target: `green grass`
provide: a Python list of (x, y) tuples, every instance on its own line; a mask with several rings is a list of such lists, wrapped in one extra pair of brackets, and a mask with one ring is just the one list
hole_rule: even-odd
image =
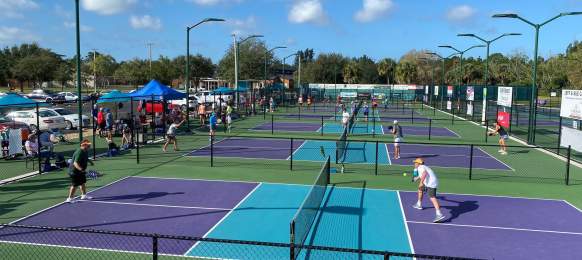
[[(572, 166), (570, 172), (573, 185), (568, 186), (564, 185), (565, 162), (555, 158), (538, 150), (526, 148), (511, 148), (508, 156), (498, 155), (496, 146), (483, 146), (487, 144), (495, 144), (498, 139), (490, 137), (485, 144), (484, 129), (469, 122), (455, 119), (454, 124), (446, 120), (432, 125), (446, 127), (461, 135), (464, 138), (435, 138), (430, 142), (473, 144), (511, 167), (516, 171), (473, 170), (472, 174), (473, 180), (469, 180), (469, 172), (467, 168), (446, 168), (434, 167), (441, 180), (439, 192), (454, 193), (541, 198), (565, 200), (582, 209), (582, 169)], [(310, 185), (321, 167), (320, 163), (293, 161), (293, 171), (290, 170), (290, 162), (285, 160), (275, 160), (215, 158), (214, 167), (210, 167), (210, 160), (206, 157), (182, 157), (185, 152), (208, 145), (207, 132), (200, 131), (192, 135), (178, 136), (180, 152), (161, 153), (161, 143), (147, 145), (140, 150), (140, 164), (136, 162), (136, 151), (133, 150), (119, 157), (98, 159), (95, 167), (105, 175), (97, 180), (89, 181), (88, 186), (92, 190), (128, 176), (146, 176), (168, 178), (205, 179), (303, 184)], [(65, 171), (48, 173), (25, 180), (0, 187), (0, 223), (8, 223), (63, 201), (66, 196), (69, 180)], [(398, 166), (378, 165), (378, 175), (374, 175), (375, 170), (374, 165), (347, 164), (345, 173), (332, 175), (332, 182), (338, 187), (361, 187), (362, 181), (369, 188), (414, 191), (417, 187), (410, 182), (410, 177), (403, 177), (402, 172), (412, 172), (411, 166)], [(108, 252), (97, 252), (90, 250), (78, 250), (6, 244), (0, 244), (0, 252), (17, 252), (14, 259), (31, 259), (40, 256), (49, 259), (77, 258), (88, 259), (139, 259), (148, 257), (143, 255)], [(249, 131), (246, 130), (264, 122), (262, 116), (244, 118), (236, 122), (232, 134), (222, 136), (234, 136), (239, 135), (259, 137), (302, 138), (313, 137), (335, 140), (338, 134), (304, 133), (300, 132), (288, 133), (278, 132), (273, 135), (268, 132)], [(425, 116), (437, 119), (450, 119), (450, 115), (426, 109), (420, 112)], [(389, 141), (391, 136), (358, 136), (357, 139)], [(429, 141), (424, 137), (409, 137), (407, 141)], [(509, 140), (508, 145), (521, 145), (515, 141)], [(62, 146), (63, 151), (74, 148)], [(278, 114), (286, 114), (283, 110)]]

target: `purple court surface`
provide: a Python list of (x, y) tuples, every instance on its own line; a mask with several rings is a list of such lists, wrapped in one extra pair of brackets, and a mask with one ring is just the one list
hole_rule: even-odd
[[(412, 144), (402, 143), (404, 144), (400, 144), (401, 150), (401, 156), (398, 160), (393, 158), (394, 147), (390, 144), (385, 145), (387, 150), (388, 148), (391, 163), (397, 165), (412, 165), (412, 162), (415, 158), (422, 157), (428, 166), (465, 168), (469, 168), (470, 164), (470, 146), (436, 145)], [(473, 168), (476, 169), (503, 170), (512, 170), (510, 167), (479, 148), (474, 148), (473, 155)]]
[(418, 210), (411, 207), (416, 201), (416, 192), (400, 192), (401, 199), (409, 232), (415, 253), (422, 254), (453, 255), (457, 256), (499, 260), (508, 259), (580, 259), (582, 253), (582, 212), (564, 201), (554, 200), (448, 194), (438, 194), (442, 212), (447, 218), (441, 223), (435, 224), (431, 222), (435, 215), (433, 206), (426, 198), (423, 202), (424, 210)]
[[(225, 217), (258, 186), (258, 183), (207, 181), (198, 180), (194, 181), (136, 177), (129, 177), (89, 193), (94, 198), (89, 201), (79, 201), (75, 203), (63, 203), (13, 223), (14, 224), (114, 231), (201, 237), (206, 234)], [(43, 231), (11, 227), (0, 229), (0, 241), (6, 241), (48, 245), (130, 251), (135, 252), (151, 252), (151, 238), (133, 237), (103, 234), (94, 234), (58, 231)], [(159, 244), (160, 253), (178, 255), (183, 255), (194, 245), (194, 241), (160, 239)]]
[[(320, 114), (288, 114), (283, 116), (283, 117), (289, 119), (298, 119), (302, 118), (309, 119), (321, 119), (322, 117), (326, 120), (333, 120), (334, 116), (335, 115), (331, 115), (327, 114), (328, 115)], [(338, 117), (342, 115), (338, 113)]]
[[(421, 126), (410, 126), (406, 125), (408, 126), (402, 126), (402, 130), (405, 136), (407, 135), (422, 136), (428, 136), (429, 134), (429, 127)], [(431, 127), (430, 131), (430, 135), (432, 136), (445, 137), (460, 137), (459, 135), (447, 128), (443, 127)], [(383, 126), (383, 130), (386, 134), (390, 133), (390, 131), (389, 126)]]
[[(213, 148), (213, 156), (216, 157), (251, 158), (260, 159), (275, 159), (286, 160), (290, 155), (290, 139), (282, 139), (236, 138), (226, 138), (214, 143)], [(208, 146), (203, 148), (193, 151), (188, 154), (190, 156), (211, 156), (211, 147)], [(293, 152), (303, 144), (303, 140), (294, 140), (293, 145)]]
[(309, 132), (315, 132), (321, 128), (321, 124), (313, 123), (291, 122), (269, 122), (260, 124), (250, 130), (263, 131), (271, 131), (272, 129), (275, 131), (288, 131), (293, 132), (297, 131), (300, 132), (304, 131)]

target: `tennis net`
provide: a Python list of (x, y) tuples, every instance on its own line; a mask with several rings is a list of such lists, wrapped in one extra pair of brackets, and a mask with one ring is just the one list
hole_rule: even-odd
[(290, 229), (291, 259), (296, 259), (298, 256), (302, 248), (320, 209), (326, 192), (326, 189), (330, 182), (330, 158), (328, 155), (327, 159), (314, 183), (303, 202), (297, 211), (290, 224)]

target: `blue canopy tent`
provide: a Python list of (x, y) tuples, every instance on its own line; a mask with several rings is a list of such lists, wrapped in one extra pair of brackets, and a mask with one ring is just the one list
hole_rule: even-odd
[(186, 94), (173, 89), (155, 80), (151, 80), (148, 84), (132, 93), (128, 94), (131, 98), (132, 96), (134, 100), (151, 100), (152, 98), (155, 100), (173, 100), (182, 99), (186, 98)]
[(10, 107), (14, 107), (29, 108), (39, 106), (48, 106), (48, 104), (43, 102), (38, 102), (34, 100), (27, 98), (15, 93), (8, 93), (7, 95), (0, 97), (0, 108)]
[(114, 90), (101, 97), (97, 100), (97, 104), (106, 103), (114, 103), (127, 102), (131, 100), (131, 96), (129, 94), (123, 93), (117, 90)]
[(219, 88), (218, 88), (212, 91), (211, 94), (231, 94), (235, 92), (235, 91), (229, 88), (225, 87), (221, 87)]

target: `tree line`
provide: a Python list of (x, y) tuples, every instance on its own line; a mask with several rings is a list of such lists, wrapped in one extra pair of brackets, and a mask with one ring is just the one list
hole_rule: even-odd
[[(290, 54), (287, 50), (277, 50), (277, 55), (270, 51), (263, 41), (252, 39), (238, 46), (239, 80), (255, 80), (260, 81), (281, 75), (283, 70), (293, 72), (296, 78), (299, 56), (302, 62), (301, 83), (356, 84), (415, 84), (426, 85), (443, 83), (443, 61), (429, 54), (427, 50), (412, 50), (406, 53), (398, 60), (387, 58), (375, 60), (368, 56), (348, 57), (338, 53), (320, 53), (316, 55), (313, 49), (302, 50), (284, 62), (278, 57), (284, 57)], [(81, 59), (82, 84), (88, 87), (90, 81), (98, 86), (127, 85), (135, 86), (143, 84), (154, 78), (165, 84), (176, 86), (184, 82), (185, 75), (186, 57), (183, 55), (172, 58), (163, 55), (150, 62), (146, 59), (135, 58), (127, 61), (118, 61), (109, 54), (98, 52), (89, 52)], [(68, 58), (33, 43), (3, 48), (0, 52), (0, 86), (6, 86), (11, 82), (16, 82), (22, 91), (24, 84), (33, 87), (41, 87), (45, 83), (57, 83), (63, 88), (74, 85), (76, 68), (75, 57)], [(448, 85), (460, 84), (522, 86), (532, 85), (532, 60), (524, 52), (515, 51), (509, 54), (495, 53), (489, 57), (489, 76), (486, 83), (484, 71), (485, 59), (471, 57), (463, 58), (463, 68), (458, 67), (461, 63), (457, 56), (446, 59), (444, 63), (444, 83)], [(564, 53), (547, 58), (539, 58), (537, 82), (543, 92), (563, 88), (582, 89), (582, 42), (577, 41), (568, 45)], [(219, 78), (228, 82), (234, 82), (234, 46), (230, 45), (216, 65), (210, 58), (199, 54), (190, 56), (190, 78), (195, 82), (202, 78)]]

